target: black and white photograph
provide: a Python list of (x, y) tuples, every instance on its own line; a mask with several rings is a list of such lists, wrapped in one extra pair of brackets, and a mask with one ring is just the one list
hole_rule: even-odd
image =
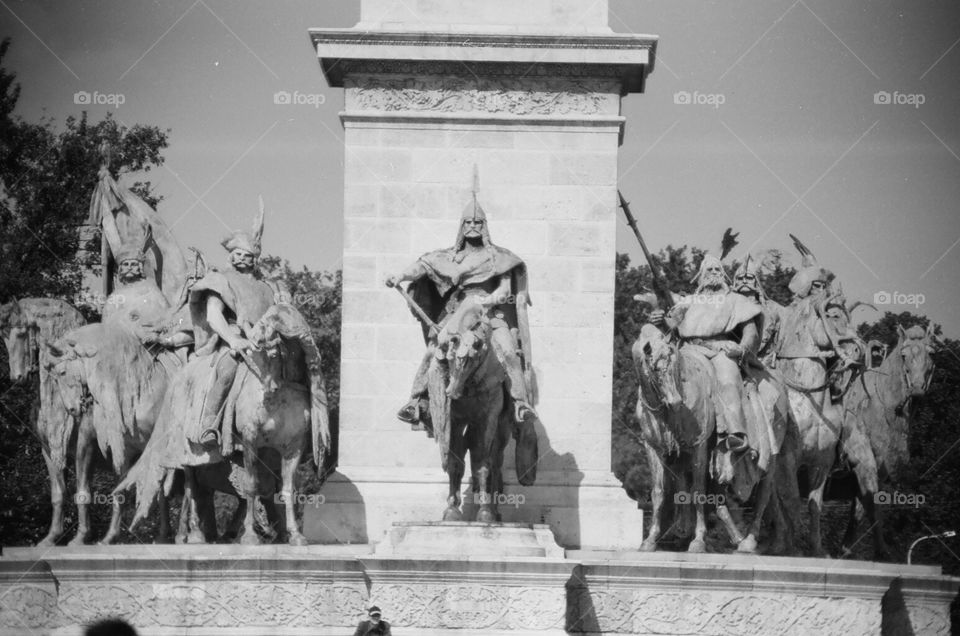
[(0, 0), (0, 633), (13, 636), (614, 635), (623, 636), (960, 635), (960, 81), (960, 4), (934, 0)]

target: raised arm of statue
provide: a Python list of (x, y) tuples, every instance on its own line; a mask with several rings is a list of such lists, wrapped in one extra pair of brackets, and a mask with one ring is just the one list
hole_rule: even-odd
[(386, 287), (395, 287), (398, 283), (406, 281), (414, 281), (427, 275), (427, 270), (423, 263), (418, 260), (402, 272), (397, 276), (389, 276), (385, 281)]

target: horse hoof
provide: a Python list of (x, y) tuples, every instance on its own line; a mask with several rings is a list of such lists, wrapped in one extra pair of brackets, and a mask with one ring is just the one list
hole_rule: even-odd
[(48, 536), (44, 538), (44, 539), (37, 543), (35, 547), (39, 547), (43, 548), (52, 547), (56, 545), (56, 540)]
[(239, 543), (242, 545), (260, 545), (261, 541), (255, 532), (246, 532), (241, 538)]
[(744, 553), (749, 553), (751, 554), (756, 553), (757, 545), (756, 539), (751, 536), (748, 536), (739, 543), (737, 547), (737, 552)]
[(288, 541), (289, 545), (296, 546), (304, 546), (308, 545), (306, 538), (301, 534), (291, 535)]
[(706, 553), (706, 546), (705, 542), (701, 539), (694, 539), (689, 544), (687, 552), (690, 553)]
[(448, 507), (443, 514), (442, 521), (462, 521), (463, 517), (462, 513), (458, 508), (452, 507)]
[(496, 515), (490, 510), (486, 508), (481, 508), (477, 514), (476, 521), (480, 523), (496, 523)]
[(85, 545), (85, 541), (83, 536), (78, 535), (68, 543), (68, 547), (81, 547)]
[(190, 531), (185, 537), (183, 542), (186, 544), (206, 544), (206, 539), (202, 532), (198, 531)]
[(656, 541), (645, 540), (641, 545), (639, 549), (642, 552), (652, 552), (656, 551)]

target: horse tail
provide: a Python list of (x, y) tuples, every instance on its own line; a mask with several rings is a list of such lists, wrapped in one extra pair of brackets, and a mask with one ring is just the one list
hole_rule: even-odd
[(308, 330), (300, 340), (305, 356), (310, 378), (310, 414), (312, 450), (318, 476), (323, 476), (327, 470), (326, 459), (332, 447), (327, 393), (324, 378), (321, 368), (321, 356), (311, 333)]

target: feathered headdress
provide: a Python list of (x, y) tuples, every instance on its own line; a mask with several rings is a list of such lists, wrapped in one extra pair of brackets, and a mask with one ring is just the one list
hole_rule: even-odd
[(799, 297), (805, 297), (809, 294), (814, 282), (820, 281), (828, 285), (835, 277), (833, 273), (819, 266), (816, 258), (813, 254), (796, 236), (789, 234), (796, 248), (802, 257), (801, 266), (788, 285), (791, 292)]
[(261, 252), (261, 241), (264, 229), (264, 222), (265, 210), (262, 195), (259, 199), (259, 212), (253, 223), (252, 231), (248, 232), (240, 230), (235, 231), (221, 242), (221, 245), (229, 252), (239, 249), (243, 250), (252, 254), (257, 258)]

